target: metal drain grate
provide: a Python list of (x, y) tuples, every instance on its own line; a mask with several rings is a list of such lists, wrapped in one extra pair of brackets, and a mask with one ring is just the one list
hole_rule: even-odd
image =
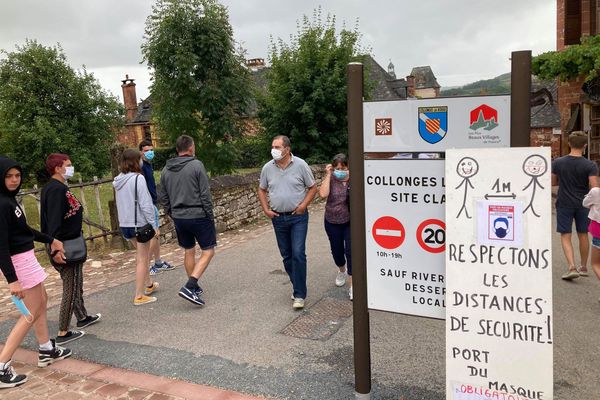
[(345, 300), (329, 297), (325, 297), (319, 301), (283, 329), (280, 333), (297, 338), (316, 340), (325, 340), (338, 331), (345, 319), (352, 315), (352, 302)]

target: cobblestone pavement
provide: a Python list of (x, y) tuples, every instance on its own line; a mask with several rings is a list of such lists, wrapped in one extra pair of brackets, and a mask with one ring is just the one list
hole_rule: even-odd
[[(135, 280), (135, 250), (112, 252), (102, 257), (94, 258), (92, 253), (84, 266), (84, 296), (89, 295)], [(218, 243), (217, 252), (224, 250), (262, 235), (266, 229), (271, 229), (269, 221), (261, 218), (260, 222), (244, 228), (218, 234)], [(44, 283), (48, 294), (48, 308), (60, 304), (62, 293), (62, 283), (59, 273), (49, 265), (45, 269), (49, 276)], [(10, 292), (2, 276), (4, 283), (0, 284), (0, 310), (2, 310), (0, 321), (18, 318), (19, 312), (12, 304)], [(161, 244), (161, 258), (180, 268), (183, 264), (183, 252), (175, 242)], [(47, 264), (47, 256), (43, 253), (36, 253), (40, 262)]]
[[(98, 399), (165, 400), (188, 399), (211, 400), (258, 400), (258, 397), (246, 396), (238, 393), (147, 374), (113, 368), (102, 365), (71, 359), (59, 362), (47, 368), (36, 368), (37, 354), (20, 348), (13, 359), (17, 373), (28, 375), (28, 382), (18, 388), (0, 390), (0, 398), (4, 400), (55, 399), (65, 400), (78, 399)], [(135, 250), (114, 252), (95, 259), (92, 253), (84, 267), (84, 292), (86, 296), (135, 280)], [(257, 223), (244, 228), (219, 234), (217, 253), (262, 235), (271, 227), (266, 218)], [(62, 296), (62, 283), (58, 273), (53, 267), (46, 267), (49, 276), (45, 281), (49, 308), (59, 304)], [(19, 312), (12, 304), (7, 284), (0, 284), (0, 321), (18, 318)], [(183, 253), (175, 242), (161, 245), (161, 258), (182, 269)], [(45, 254), (38, 252), (38, 256), (43, 263)]]
[(98, 400), (180, 400), (184, 399), (195, 400), (261, 400), (262, 398), (248, 396), (234, 392), (186, 382), (101, 365), (72, 359), (64, 360), (45, 368), (39, 368), (33, 365), (36, 361), (37, 354), (31, 351), (20, 349), (14, 357), (13, 365), (18, 373), (28, 375), (28, 381), (24, 384), (15, 388), (0, 390), (0, 399), (5, 400), (36, 400), (40, 399), (73, 400), (81, 399)]

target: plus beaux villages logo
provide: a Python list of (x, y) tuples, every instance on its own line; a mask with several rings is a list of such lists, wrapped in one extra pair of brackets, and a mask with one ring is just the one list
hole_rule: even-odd
[(489, 144), (500, 143), (500, 137), (490, 132), (499, 126), (498, 111), (495, 109), (485, 104), (483, 104), (478, 107), (470, 111), (470, 123), (469, 128), (470, 130), (468, 134), (469, 140), (482, 141), (482, 143)]

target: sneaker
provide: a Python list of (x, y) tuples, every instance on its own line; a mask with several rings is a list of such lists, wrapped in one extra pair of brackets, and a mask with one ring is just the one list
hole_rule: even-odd
[(76, 326), (81, 329), (89, 326), (96, 323), (101, 319), (102, 315), (99, 313), (92, 316), (88, 315), (85, 319), (77, 322)]
[(338, 271), (338, 272), (335, 279), (335, 285), (339, 287), (341, 287), (345, 285), (346, 281), (346, 272), (344, 271), (345, 272)]
[(204, 291), (198, 284), (197, 290), (196, 288), (195, 293), (199, 296), (203, 294), (204, 292)]
[(352, 285), (349, 289), (348, 293), (349, 295), (349, 299), (352, 300), (353, 300), (353, 290)]
[(10, 388), (18, 386), (26, 382), (27, 380), (27, 375), (17, 375), (14, 369), (11, 365), (11, 361), (8, 361), (5, 365), (4, 369), (0, 370), (0, 388)]
[(581, 277), (588, 277), (588, 271), (586, 267), (584, 270), (584, 267), (579, 267), (579, 269), (577, 271)]
[(169, 271), (175, 269), (175, 266), (172, 265), (167, 262), (163, 261), (159, 264), (155, 263), (150, 267), (150, 275), (155, 275), (165, 271)]
[(142, 297), (134, 299), (134, 305), (137, 306), (155, 302), (157, 299), (156, 297), (142, 296)]
[(295, 309), (303, 309), (305, 304), (305, 299), (301, 298), (294, 298), (293, 305), (291, 306)]
[(149, 271), (149, 275), (153, 276), (158, 274), (162, 272), (163, 272), (162, 268), (161, 268), (155, 264), (154, 264), (150, 267)]
[(67, 343), (78, 339), (84, 336), (85, 335), (85, 331), (69, 331), (63, 336), (57, 336), (55, 340), (57, 345), (62, 345)]
[(200, 306), (204, 306), (205, 302), (199, 297), (196, 291), (191, 290), (184, 286), (180, 290), (178, 294), (181, 297), (195, 304)]
[(145, 287), (144, 291), (144, 295), (148, 296), (158, 289), (159, 287), (159, 283), (154, 281), (150, 287)]
[(172, 265), (165, 261), (162, 261), (159, 267), (160, 270), (165, 271), (169, 271), (175, 269), (175, 266)]
[(571, 269), (564, 274), (561, 278), (564, 280), (572, 280), (577, 278), (581, 275), (575, 269)]
[(69, 349), (57, 346), (55, 340), (51, 338), (51, 342), (54, 348), (50, 350), (39, 350), (38, 363), (38, 367), (45, 367), (55, 362), (55, 361), (62, 360), (71, 356), (73, 352)]

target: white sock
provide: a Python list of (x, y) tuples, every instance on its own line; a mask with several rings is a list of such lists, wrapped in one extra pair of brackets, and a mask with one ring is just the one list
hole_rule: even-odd
[(5, 369), (6, 365), (7, 364), (11, 361), (9, 361), (5, 363), (1, 363), (0, 361), (0, 371)]
[(39, 345), (39, 349), (42, 350), (48, 351), (53, 349), (54, 348), (51, 341), (50, 340), (46, 343), (42, 344)]

